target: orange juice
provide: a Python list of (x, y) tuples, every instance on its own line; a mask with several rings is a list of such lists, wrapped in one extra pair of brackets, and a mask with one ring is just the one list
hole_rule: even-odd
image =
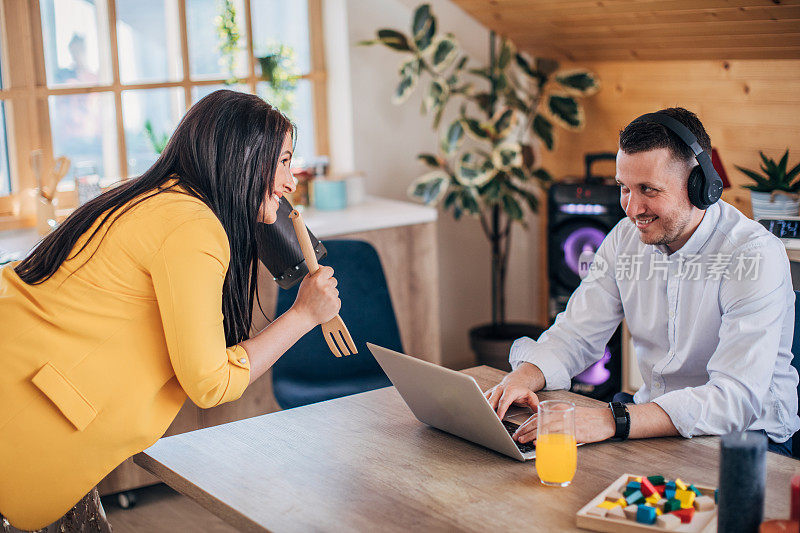
[(536, 444), (536, 456), (535, 463), (537, 472), (541, 480), (546, 484), (565, 485), (571, 481), (576, 471), (577, 461), (576, 441), (574, 435), (559, 433), (553, 433), (539, 435)]

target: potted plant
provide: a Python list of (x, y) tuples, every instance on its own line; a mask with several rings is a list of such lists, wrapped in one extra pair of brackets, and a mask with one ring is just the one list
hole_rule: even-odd
[(796, 179), (800, 171), (800, 163), (787, 172), (788, 157), (789, 153), (788, 148), (779, 162), (765, 156), (763, 152), (759, 152), (762, 162), (760, 168), (762, 173), (737, 166), (735, 167), (756, 183), (744, 187), (750, 190), (753, 215), (754, 219), (769, 217), (796, 216), (800, 213), (800, 180)]
[[(440, 206), (458, 219), (465, 214), (478, 218), (491, 248), (492, 282), (492, 323), (471, 329), (471, 341), (480, 361), (499, 366), (507, 366), (508, 350), (514, 339), (527, 335), (537, 336), (542, 330), (529, 324), (512, 324), (505, 321), (505, 287), (512, 223), (519, 223), (525, 227), (525, 206), (532, 212), (538, 212), (540, 192), (551, 179), (538, 157), (540, 145), (551, 151), (555, 142), (554, 124), (574, 131), (583, 127), (584, 117), (578, 98), (594, 94), (599, 88), (597, 77), (585, 70), (558, 71), (559, 64), (552, 59), (532, 58), (517, 51), (511, 41), (503, 38), (498, 44), (493, 32), (490, 41), (490, 65), (480, 68), (469, 68), (468, 59), (452, 34), (437, 35), (437, 20), (428, 4), (422, 4), (413, 12), (410, 37), (394, 29), (379, 29), (376, 39), (358, 43), (362, 45), (382, 44), (405, 56), (399, 68), (400, 82), (391, 100), (397, 104), (404, 103), (426, 75), (429, 79), (422, 101), (422, 112), (433, 115), (433, 128), (442, 134), (436, 153), (422, 153), (417, 157), (432, 169), (412, 182), (408, 194), (430, 205)], [(453, 102), (458, 103), (458, 115), (450, 123), (441, 124), (446, 107)]]

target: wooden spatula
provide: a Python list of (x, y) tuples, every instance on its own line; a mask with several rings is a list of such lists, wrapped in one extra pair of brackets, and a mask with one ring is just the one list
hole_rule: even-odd
[[(346, 326), (338, 314), (329, 321), (321, 325), (324, 338), (332, 353), (337, 357), (345, 356), (357, 353), (356, 346)], [(306, 227), (300, 214), (297, 210), (293, 210), (289, 216), (292, 220), (294, 228), (305, 260), (310, 274), (316, 272), (319, 268), (315, 253)]]

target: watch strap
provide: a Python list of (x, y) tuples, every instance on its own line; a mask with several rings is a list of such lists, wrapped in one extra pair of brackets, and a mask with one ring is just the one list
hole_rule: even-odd
[(624, 440), (628, 438), (630, 430), (630, 415), (627, 406), (621, 402), (610, 402), (609, 404), (615, 424), (615, 433), (613, 439), (616, 440)]

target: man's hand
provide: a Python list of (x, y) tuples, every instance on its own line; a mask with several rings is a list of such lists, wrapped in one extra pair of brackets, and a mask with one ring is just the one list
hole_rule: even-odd
[(514, 371), (506, 375), (500, 383), (484, 393), (492, 408), (497, 411), (498, 416), (502, 420), (511, 405), (527, 406), (537, 412), (539, 400), (534, 392), (544, 387), (545, 383), (544, 375), (538, 367), (529, 363), (523, 363)]
[[(583, 407), (575, 406), (575, 434), (577, 443), (586, 443), (604, 441), (614, 436), (615, 430), (615, 425), (611, 409), (607, 407)], [(531, 416), (525, 423), (520, 426), (512, 437), (520, 443), (535, 442), (537, 435), (538, 413)]]

